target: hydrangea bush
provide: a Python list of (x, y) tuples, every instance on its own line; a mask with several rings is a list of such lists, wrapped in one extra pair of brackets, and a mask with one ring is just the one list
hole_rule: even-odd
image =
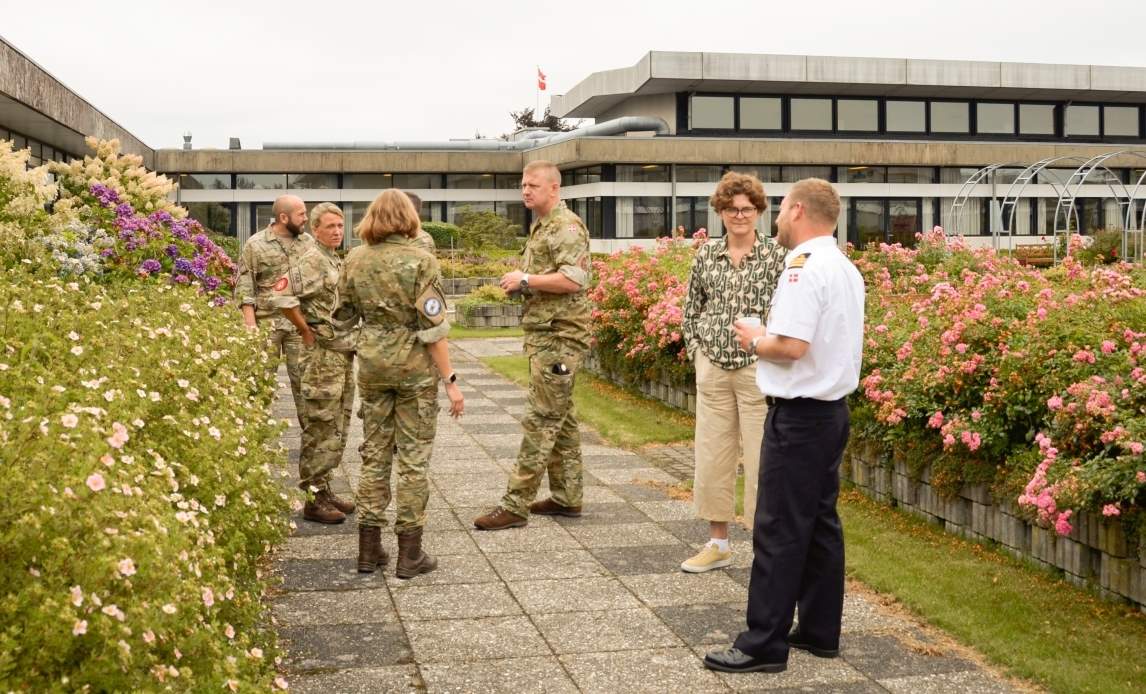
[[(0, 143), (0, 437), (0, 586), (0, 689), (23, 691), (230, 691), (286, 687), (275, 671), (276, 647), (262, 601), (267, 583), (261, 573), (267, 552), (286, 535), (286, 498), (271, 469), (283, 456), (277, 439), (281, 426), (268, 415), (275, 384), (267, 371), (259, 337), (242, 330), (234, 314), (205, 303), (205, 276), (186, 283), (142, 278), (121, 261), (129, 252), (117, 221), (167, 214), (154, 225), (170, 235), (181, 217), (136, 180), (137, 175), (106, 151), (100, 161), (121, 171), (119, 188), (82, 178), (88, 170), (57, 181), (65, 194), (50, 214), (44, 207), (56, 195), (40, 168), (27, 171), (11, 164), (21, 158)], [(191, 234), (180, 249), (198, 248), (209, 268), (226, 266)], [(148, 215), (115, 211), (124, 201)], [(94, 167), (90, 175), (106, 177), (106, 168)]]

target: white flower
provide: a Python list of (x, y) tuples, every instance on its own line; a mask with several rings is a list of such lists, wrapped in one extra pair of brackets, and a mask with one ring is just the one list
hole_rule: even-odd
[(172, 604), (169, 603), (162, 606), (162, 611), (168, 615), (172, 615), (176, 613), (176, 607)]
[(78, 341), (80, 339), (80, 335), (75, 332), (76, 331), (70, 331), (67, 336), (70, 340), (74, 341)]
[(227, 623), (225, 627), (224, 633), (228, 639), (233, 639), (235, 635), (235, 631), (233, 627), (230, 623)]
[(212, 426), (208, 430), (209, 435), (213, 438), (217, 440), (221, 440), (221, 432), (217, 428)]
[(213, 606), (214, 602), (214, 595), (213, 590), (209, 587), (203, 587), (202, 590), (202, 599), (205, 606), (209, 608)]
[(124, 558), (118, 563), (117, 568), (118, 572), (123, 576), (130, 576), (136, 574), (136, 569), (133, 560), (130, 558)]
[(115, 618), (120, 621), (124, 621), (125, 615), (121, 609), (115, 604), (111, 604), (104, 606), (101, 610), (101, 612), (107, 615)]
[(149, 644), (153, 643), (155, 640), (155, 636), (153, 632), (149, 629), (149, 630), (145, 631), (142, 636), (145, 642)]
[(86, 620), (78, 620), (74, 623), (72, 635), (77, 636), (85, 634), (87, 630), (88, 624)]
[(78, 585), (72, 587), (70, 592), (71, 596), (71, 601), (74, 606), (78, 607), (82, 605), (84, 599), (82, 590), (80, 586)]
[(72, 354), (77, 356), (82, 355), (83, 351), (84, 351), (82, 347), (77, 345), (73, 347), (70, 351)]
[(75, 428), (78, 423), (78, 418), (76, 415), (68, 413), (69, 414), (64, 414), (61, 418), (61, 424), (66, 428)]
[(178, 379), (177, 381), (177, 385), (181, 388), (185, 389), (189, 386), (189, 382), (185, 379)]
[(106, 486), (105, 480), (99, 472), (90, 474), (86, 481), (87, 486), (94, 492), (102, 491)]

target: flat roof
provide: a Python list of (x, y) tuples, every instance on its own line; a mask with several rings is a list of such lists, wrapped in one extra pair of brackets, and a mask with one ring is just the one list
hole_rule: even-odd
[(552, 97), (551, 110), (560, 117), (595, 118), (630, 97), (688, 91), (730, 93), (765, 93), (899, 96), (907, 97), (948, 96), (955, 98), (1060, 100), (1146, 103), (1146, 67), (1129, 67), (1003, 62), (903, 59), (761, 54), (651, 51), (630, 67), (592, 73), (565, 94)]

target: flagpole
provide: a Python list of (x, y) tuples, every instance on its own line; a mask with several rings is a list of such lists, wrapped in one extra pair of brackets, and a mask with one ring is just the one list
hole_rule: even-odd
[[(535, 77), (535, 104), (534, 119), (537, 123), (540, 119), (539, 106), (540, 92), (540, 83), (538, 80), (536, 75)], [(538, 74), (540, 74), (540, 70), (539, 66), (535, 66)]]

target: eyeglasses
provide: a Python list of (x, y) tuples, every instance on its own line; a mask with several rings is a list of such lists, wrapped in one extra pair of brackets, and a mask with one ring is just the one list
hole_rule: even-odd
[(725, 208), (721, 211), (732, 217), (749, 217), (759, 212), (758, 208), (752, 206), (740, 208), (732, 207)]

